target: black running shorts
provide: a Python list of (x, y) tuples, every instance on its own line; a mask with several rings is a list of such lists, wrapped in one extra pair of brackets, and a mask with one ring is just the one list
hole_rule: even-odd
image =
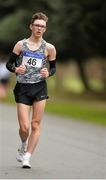
[(14, 91), (15, 101), (18, 103), (22, 103), (28, 105), (32, 105), (34, 101), (40, 101), (46, 99), (48, 99), (47, 90), (47, 85), (46, 81), (42, 81), (37, 83), (31, 84), (17, 83), (13, 91)]

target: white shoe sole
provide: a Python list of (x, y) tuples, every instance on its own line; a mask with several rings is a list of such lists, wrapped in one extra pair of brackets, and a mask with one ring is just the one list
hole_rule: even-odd
[(16, 160), (19, 162), (22, 162), (22, 160), (17, 158), (16, 156)]
[(23, 165), (22, 168), (29, 169), (31, 168), (31, 165)]
[(27, 160), (23, 160), (22, 167), (23, 168), (31, 168), (31, 166)]

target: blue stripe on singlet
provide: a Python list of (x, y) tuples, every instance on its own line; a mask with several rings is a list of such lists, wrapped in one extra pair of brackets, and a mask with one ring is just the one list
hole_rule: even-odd
[(34, 58), (43, 59), (45, 57), (43, 53), (40, 53), (28, 51), (24, 51), (22, 52), (23, 56), (25, 56)]

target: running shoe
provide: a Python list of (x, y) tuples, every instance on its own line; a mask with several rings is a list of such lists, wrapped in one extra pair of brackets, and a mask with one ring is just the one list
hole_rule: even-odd
[(26, 151), (26, 146), (23, 146), (21, 145), (18, 150), (16, 156), (16, 158), (18, 162), (22, 162), (23, 161), (23, 157)]
[(22, 168), (31, 168), (30, 162), (30, 158), (29, 158), (24, 155), (23, 157), (22, 164)]

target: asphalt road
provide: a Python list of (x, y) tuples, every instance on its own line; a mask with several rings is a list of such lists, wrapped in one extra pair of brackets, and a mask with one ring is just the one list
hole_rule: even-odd
[(16, 153), (20, 140), (18, 134), (18, 124), (16, 114), (16, 107), (0, 104), (0, 179), (105, 179), (106, 177), (106, 127), (98, 126), (76, 121), (76, 120), (65, 119), (62, 117), (56, 116), (52, 116), (45, 114), (43, 118), (41, 132), (40, 140), (35, 152), (32, 157), (31, 161), (32, 169), (22, 169), (21, 164), (16, 161)]

